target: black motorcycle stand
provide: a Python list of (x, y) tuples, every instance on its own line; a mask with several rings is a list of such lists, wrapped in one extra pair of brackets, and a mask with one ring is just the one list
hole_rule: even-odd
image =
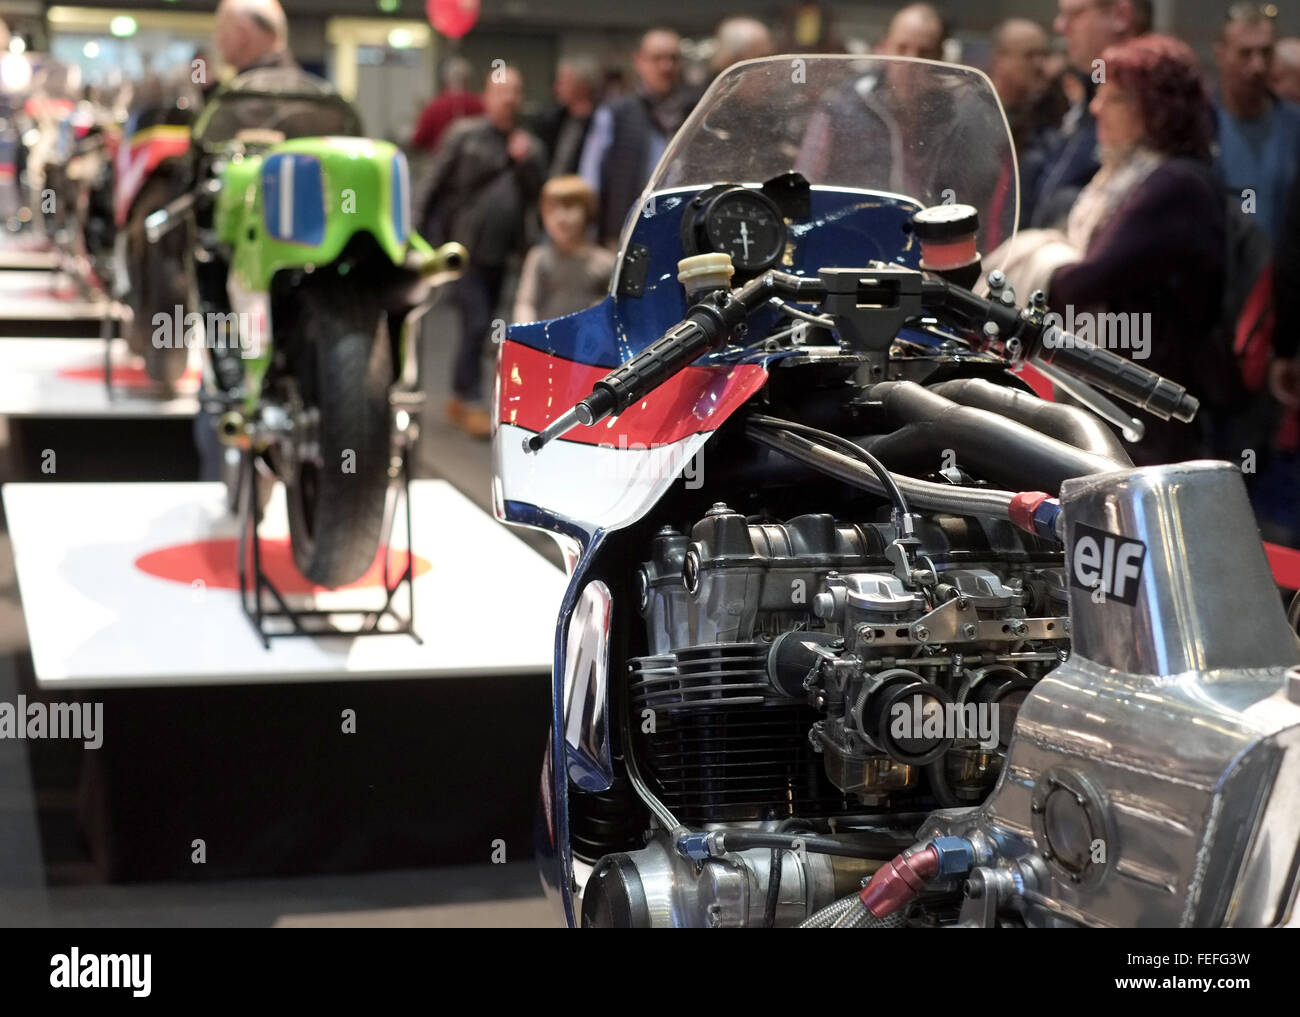
[[(423, 641), (414, 629), (414, 560), (412, 536), (409, 459), (403, 452), (399, 475), (390, 481), (386, 498), (380, 543), (383, 553), (383, 576), (384, 602), (380, 608), (350, 608), (342, 606), (325, 609), (300, 609), (292, 607), (264, 570), (259, 526), (263, 518), (256, 494), (256, 455), (246, 454), (241, 465), (242, 478), (238, 510), (240, 525), (237, 572), (242, 606), (265, 648), (270, 649), (270, 639), (293, 636), (330, 636), (351, 637), (373, 635), (408, 634), (420, 645)], [(406, 535), (406, 563), (401, 573), (395, 577), (391, 574), (391, 539), (399, 496), (404, 503)], [(404, 618), (397, 612), (394, 601), (403, 584), (407, 585), (407, 612)], [(341, 627), (334, 618), (348, 615), (361, 616), (361, 622), (353, 628)], [(289, 630), (268, 630), (267, 620), (288, 620)], [(251, 589), (247, 572), (248, 546), (251, 533)], [(381, 629), (380, 624), (385, 617), (391, 619), (396, 625)], [(265, 601), (268, 594), (274, 605), (267, 608)]]

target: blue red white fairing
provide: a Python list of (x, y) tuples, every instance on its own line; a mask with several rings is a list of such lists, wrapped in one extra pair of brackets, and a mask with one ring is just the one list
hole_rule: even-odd
[[(779, 314), (763, 311), (751, 318), (746, 346), (732, 345), (700, 359), (625, 412), (589, 427), (576, 427), (536, 456), (524, 452), (523, 444), (591, 392), (593, 383), (652, 343), (684, 316), (689, 302), (677, 277), (683, 222), (694, 197), (718, 182), (753, 186), (795, 170), (811, 184), (806, 215), (785, 218), (788, 243), (774, 267), (793, 274), (815, 276), (822, 267), (881, 261), (916, 269), (921, 250), (907, 229), (914, 212), (956, 197), (980, 209), (982, 247), (1013, 234), (1018, 207), (1015, 165), (1005, 119), (986, 80), (976, 71), (925, 62), (813, 56), (750, 61), (731, 68), (716, 80), (667, 150), (625, 229), (609, 297), (595, 307), (560, 319), (511, 326), (500, 348), (494, 408), (494, 508), (499, 520), (551, 531), (568, 553), (571, 581), (557, 626), (553, 728), (543, 776), (540, 848), (548, 887), (561, 898), (570, 924), (576, 924), (573, 896), (574, 868), (568, 845), (567, 787), (570, 780), (588, 791), (610, 786), (606, 754), (570, 736), (571, 626), (576, 611), (598, 612), (601, 606), (580, 602), (588, 568), (606, 534), (634, 524), (652, 508), (730, 416), (765, 386), (771, 359), (791, 352), (765, 353), (760, 342)], [(899, 125), (885, 122), (875, 95), (916, 87), (918, 75), (960, 97), (972, 135), (981, 135), (994, 157), (978, 166), (945, 159), (942, 173), (938, 153), (919, 154), (908, 172), (861, 155), (872, 143), (888, 146)], [(803, 67), (804, 82), (791, 84), (792, 62)], [(922, 345), (939, 341), (919, 331), (913, 338)], [(920, 122), (908, 126), (908, 135), (925, 134)], [(920, 120), (938, 113), (919, 109)]]

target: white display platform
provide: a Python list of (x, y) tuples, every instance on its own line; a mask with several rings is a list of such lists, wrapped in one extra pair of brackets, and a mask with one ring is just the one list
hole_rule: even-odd
[(174, 398), (158, 398), (146, 385), (142, 359), (129, 354), (125, 340), (113, 341), (114, 392), (111, 399), (103, 378), (105, 341), (97, 339), (7, 339), (0, 342), (0, 415), (19, 417), (120, 417), (133, 418), (194, 416), (198, 412), (199, 351), (191, 350), (190, 368)]
[(10, 270), (0, 273), (0, 335), (4, 334), (3, 321), (100, 321), (109, 317), (121, 317), (122, 309), (107, 297), (89, 300), (84, 297), (75, 280), (66, 273), (37, 268), (36, 270)]
[(42, 270), (49, 271), (58, 267), (59, 259), (57, 252), (47, 249), (20, 250), (16, 249), (0, 249), (0, 271), (31, 271)]
[[(444, 481), (411, 481), (415, 551), (430, 567), (415, 580), (415, 627), (424, 645), (401, 633), (359, 637), (293, 637), (274, 639), (265, 650), (240, 604), (238, 589), (218, 588), (211, 568), (174, 569), (171, 580), (147, 573), (135, 564), (143, 556), (195, 542), (236, 538), (238, 526), (225, 509), (225, 486), (211, 483), (5, 484), (2, 493), (37, 680), (47, 690), (397, 678), (468, 677), (551, 672), (557, 613), (568, 580), (560, 571)], [(322, 592), (313, 597), (316, 608), (383, 602), (381, 587)], [(283, 488), (277, 484), (262, 530), (264, 544), (285, 535)], [(208, 558), (229, 572), (234, 567), (234, 550)], [(405, 549), (405, 531), (399, 524), (393, 536), (394, 549)], [(190, 575), (208, 575), (215, 585), (192, 586)], [(405, 587), (394, 601), (404, 615)]]

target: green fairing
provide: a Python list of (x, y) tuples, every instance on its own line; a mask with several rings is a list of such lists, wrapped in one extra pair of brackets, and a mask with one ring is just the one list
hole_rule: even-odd
[[(350, 238), (359, 231), (370, 232), (395, 265), (403, 263), (409, 246), (398, 238), (392, 215), (391, 166), (398, 149), (390, 143), (371, 139), (334, 137), (293, 139), (275, 146), (261, 154), (230, 163), (224, 173), (216, 224), (220, 239), (234, 248), (231, 271), (237, 273), (241, 285), (250, 290), (266, 290), (277, 270), (330, 264), (339, 257)], [(282, 153), (315, 155), (322, 165), (326, 206), (326, 230), (322, 243), (316, 246), (282, 242), (266, 235), (259, 170), (265, 157)], [(411, 245), (427, 251), (427, 245), (411, 236)]]
[[(230, 271), (239, 287), (249, 292), (267, 292), (277, 271), (329, 265), (339, 258), (349, 241), (357, 232), (369, 232), (395, 265), (405, 264), (409, 250), (426, 257), (433, 249), (412, 230), (405, 244), (399, 240), (392, 214), (392, 160), (399, 150), (392, 143), (364, 138), (330, 137), (296, 139), (280, 143), (256, 155), (246, 155), (228, 164), (222, 175), (222, 185), (217, 201), (215, 224), (220, 242), (231, 249)], [(305, 154), (318, 158), (322, 168), (326, 209), (324, 238), (318, 246), (281, 241), (267, 235), (260, 173), (264, 158), (280, 153)], [(244, 361), (250, 380), (250, 400), (254, 401), (271, 358), (274, 326), (272, 322), (272, 342), (265, 345), (261, 355)], [(405, 333), (399, 339), (399, 358), (405, 354)]]

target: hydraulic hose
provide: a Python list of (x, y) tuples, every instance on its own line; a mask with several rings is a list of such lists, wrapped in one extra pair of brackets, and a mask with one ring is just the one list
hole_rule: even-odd
[(905, 916), (900, 912), (881, 918), (872, 915), (863, 904), (858, 894), (853, 894), (838, 900), (820, 910), (799, 924), (798, 928), (899, 928), (906, 924)]
[(828, 928), (833, 926), (838, 919), (861, 905), (857, 893), (838, 900), (816, 912), (801, 923), (798, 928)]

